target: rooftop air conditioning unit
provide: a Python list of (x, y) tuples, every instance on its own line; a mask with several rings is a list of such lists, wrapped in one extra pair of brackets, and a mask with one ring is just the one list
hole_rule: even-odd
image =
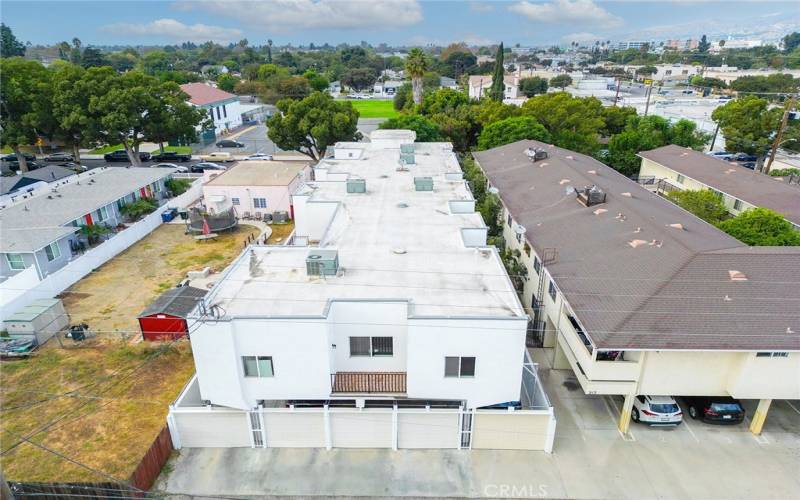
[(402, 164), (410, 165), (415, 164), (415, 156), (413, 152), (411, 153), (401, 153), (400, 156), (400, 160)]
[(595, 184), (577, 191), (577, 200), (588, 207), (606, 202), (606, 194), (599, 188)]
[(415, 148), (413, 143), (411, 144), (401, 144), (400, 149), (401, 153), (412, 154), (415, 152)]
[(318, 249), (314, 249), (309, 252), (306, 259), (307, 273), (308, 276), (335, 276), (339, 269), (338, 254), (338, 250)]
[(414, 183), (416, 191), (433, 191), (433, 177), (414, 177)]
[(548, 153), (544, 149), (538, 148), (529, 148), (524, 152), (529, 158), (532, 162), (534, 162), (548, 158)]
[(366, 193), (366, 183), (365, 179), (348, 179), (346, 183), (347, 193)]

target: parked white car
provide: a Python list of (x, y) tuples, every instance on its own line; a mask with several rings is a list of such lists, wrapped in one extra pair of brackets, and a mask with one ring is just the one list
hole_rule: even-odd
[(273, 156), (269, 154), (261, 153), (255, 153), (243, 159), (246, 160), (273, 160)]
[(200, 156), (200, 160), (207, 162), (231, 162), (236, 160), (229, 152), (212, 152), (212, 153)]
[(185, 166), (180, 166), (173, 163), (159, 163), (151, 165), (151, 168), (171, 168), (175, 169), (177, 173), (189, 173), (189, 168)]
[(675, 399), (669, 396), (644, 396), (640, 395), (635, 397), (632, 412), (632, 417), (633, 421), (653, 425), (679, 425), (682, 421), (682, 412)]

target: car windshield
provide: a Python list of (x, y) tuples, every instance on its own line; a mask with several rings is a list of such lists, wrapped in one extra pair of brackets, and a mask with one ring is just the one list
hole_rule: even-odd
[(674, 404), (666, 403), (668, 404), (651, 404), (650, 407), (653, 412), (660, 413), (674, 413), (679, 411), (678, 405)]
[(716, 411), (740, 411), (740, 407), (738, 403), (713, 403), (711, 406), (712, 409)]

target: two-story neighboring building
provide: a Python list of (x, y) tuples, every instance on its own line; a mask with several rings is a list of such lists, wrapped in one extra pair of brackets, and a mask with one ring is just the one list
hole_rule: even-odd
[[(488, 92), (492, 85), (492, 75), (473, 75), (469, 77), (468, 86), (468, 94), (471, 99), (479, 99), (485, 96), (486, 92)], [(520, 97), (519, 86), (519, 78), (516, 74), (504, 75), (504, 99), (517, 99)]]
[(238, 96), (201, 82), (182, 84), (181, 89), (190, 96), (188, 103), (206, 110), (213, 123), (214, 134), (218, 135), (224, 131), (236, 128), (242, 125), (242, 109)]
[(800, 399), (800, 287), (800, 247), (749, 247), (591, 157), (535, 141), (520, 141), (473, 155), (502, 200), (504, 240), (527, 270), (523, 300), (546, 347), (554, 347), (554, 368), (572, 369), (586, 394), (612, 394), (625, 396), (619, 429), (626, 433), (635, 395), (722, 396), (761, 400), (750, 430), (759, 433), (772, 399)]
[(212, 213), (221, 213), (232, 208), (240, 216), (247, 214), (262, 220), (263, 215), (284, 210), (293, 219), (292, 193), (305, 181), (310, 179), (311, 170), (308, 161), (251, 161), (242, 162), (212, 178), (203, 185), (204, 203)]
[(86, 225), (101, 224), (113, 229), (123, 220), (119, 209), (124, 205), (142, 197), (161, 199), (166, 196), (165, 184), (175, 169), (161, 168), (112, 168), (104, 167), (63, 179), (50, 192), (19, 200), (0, 211), (0, 282), (33, 266), (40, 280), (63, 267), (80, 253), (86, 239), (79, 234), (80, 227)]
[(371, 133), (371, 143), (337, 143), (333, 156), (322, 160), (315, 168), (314, 181), (303, 184), (293, 196), (296, 233), (290, 246), (250, 246), (226, 271), (188, 320), (197, 375), (170, 409), (170, 429), (180, 446), (479, 448), (550, 449), (556, 421), (525, 349), (527, 318), (495, 248), (486, 244), (487, 230), (465, 182), (450, 143), (415, 143), (413, 130), (379, 130)]
[(670, 145), (637, 154), (642, 160), (639, 175), (640, 179), (653, 179), (647, 185), (661, 193), (674, 190), (699, 190), (710, 189), (718, 195), (730, 214), (735, 216), (746, 210), (759, 207), (768, 208), (782, 215), (800, 230), (800, 186), (786, 182), (780, 178), (772, 177), (702, 153), (691, 149), (673, 145)]

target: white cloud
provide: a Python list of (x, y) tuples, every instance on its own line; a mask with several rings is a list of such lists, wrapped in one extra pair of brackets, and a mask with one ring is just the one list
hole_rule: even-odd
[(495, 11), (495, 6), (489, 3), (481, 2), (469, 2), (469, 9), (474, 12), (485, 13)]
[(593, 0), (554, 0), (549, 3), (534, 3), (527, 1), (518, 2), (509, 7), (510, 11), (527, 17), (534, 21), (549, 24), (590, 23), (598, 27), (607, 28), (621, 27), (624, 21), (619, 17), (615, 16), (596, 4)]
[(278, 32), (288, 32), (305, 29), (368, 29), (377, 30), (404, 27), (416, 24), (423, 20), (422, 9), (417, 0), (273, 0), (260, 2), (233, 0), (211, 0), (198, 2), (182, 2), (178, 8), (187, 9), (203, 10), (218, 16), (230, 17), (247, 24)]
[(233, 41), (243, 38), (242, 30), (235, 28), (228, 28), (203, 24), (187, 25), (174, 19), (163, 18), (145, 24), (133, 23), (117, 23), (104, 26), (99, 29), (103, 31), (115, 34), (166, 38), (174, 40), (198, 42), (212, 41), (224, 43)]

